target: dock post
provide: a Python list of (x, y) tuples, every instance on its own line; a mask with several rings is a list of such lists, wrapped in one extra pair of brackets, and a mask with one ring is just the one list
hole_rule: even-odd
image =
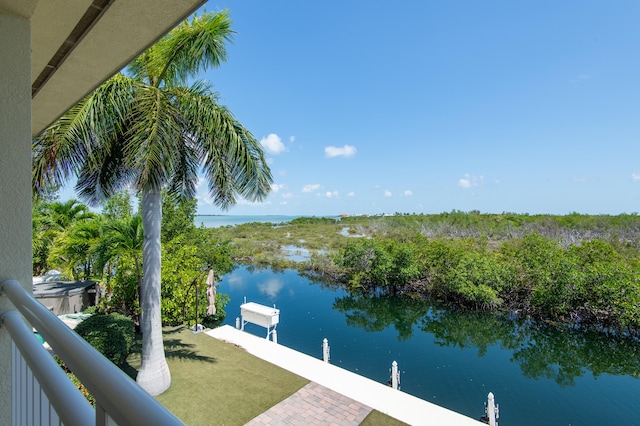
[(240, 318), (238, 317), (236, 317), (236, 323), (235, 327), (236, 329), (240, 329)]
[(277, 344), (277, 331), (274, 329), (272, 332), (272, 339), (273, 343)]
[(497, 420), (499, 417), (499, 407), (495, 403), (495, 399), (494, 395), (491, 391), (488, 395), (487, 410), (487, 415), (490, 426), (498, 426)]
[(323, 349), (323, 360), (325, 363), (329, 363), (330, 357), (330, 349), (327, 338), (324, 338), (322, 347)]
[(399, 377), (398, 364), (395, 360), (392, 362), (391, 377), (391, 384), (393, 389), (398, 389), (399, 385)]

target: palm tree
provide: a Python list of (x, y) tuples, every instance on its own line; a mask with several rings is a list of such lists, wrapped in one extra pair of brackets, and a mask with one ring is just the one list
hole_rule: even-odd
[(96, 203), (131, 185), (142, 198), (141, 209), (144, 232), (142, 300), (143, 322), (142, 365), (137, 377), (137, 382), (153, 396), (163, 392), (170, 386), (170, 375), (163, 350), (160, 309), (161, 250), (160, 231), (162, 217), (161, 194), (164, 188), (171, 197), (194, 197), (200, 169), (208, 183), (208, 190), (215, 204), (224, 209), (234, 205), (239, 196), (252, 201), (262, 201), (269, 193), (272, 176), (259, 143), (249, 131), (233, 117), (229, 110), (217, 103), (216, 97), (205, 83), (197, 81), (188, 85), (187, 81), (210, 66), (217, 66), (226, 59), (225, 42), (229, 41), (233, 33), (228, 13), (224, 11), (216, 14), (206, 13), (183, 22), (129, 65), (126, 74), (116, 74), (33, 140), (34, 190), (44, 189), (49, 181), (62, 182), (74, 175), (78, 176), (76, 189), (81, 197), (91, 203)]
[[(100, 246), (98, 250), (101, 254), (101, 260), (100, 265), (102, 269), (107, 266), (107, 274), (111, 274), (112, 266), (119, 263), (121, 256), (127, 256), (131, 258), (134, 265), (138, 294), (138, 306), (141, 306), (142, 272), (142, 254), (144, 242), (144, 234), (141, 216), (137, 214), (128, 218), (108, 221), (103, 227), (104, 237), (100, 242)], [(133, 306), (127, 306), (126, 309), (133, 308)], [(142, 317), (140, 314), (138, 318), (140, 322)]]
[(43, 274), (50, 269), (48, 261), (48, 257), (54, 240), (59, 233), (59, 228), (51, 216), (47, 202), (40, 200), (34, 200), (32, 211), (32, 242), (33, 264), (33, 275), (38, 276)]
[(68, 226), (55, 239), (49, 254), (48, 263), (56, 266), (66, 275), (76, 280), (81, 279), (90, 279), (94, 272), (94, 264), (97, 258), (98, 251), (95, 249), (102, 239), (103, 235), (102, 228), (102, 221), (99, 216), (90, 220), (79, 221), (73, 222)]
[[(87, 223), (94, 217), (87, 206), (74, 199), (63, 202), (56, 201), (48, 202), (41, 199), (35, 199), (32, 211), (32, 226), (33, 232), (32, 247), (34, 262), (34, 275), (39, 275), (50, 269), (50, 264), (58, 264), (59, 260), (50, 261), (51, 249), (56, 249), (54, 241), (63, 242), (70, 242), (72, 229)], [(77, 270), (76, 265), (67, 261), (69, 252), (65, 253), (58, 247), (58, 251), (52, 259), (63, 259), (62, 270), (69, 276), (76, 276)], [(83, 256), (83, 262), (89, 258)]]
[(52, 219), (60, 231), (64, 231), (66, 229), (73, 223), (92, 218), (94, 215), (90, 212), (88, 207), (75, 199), (72, 199), (65, 202), (59, 202), (57, 201), (51, 202), (48, 206), (49, 213)]

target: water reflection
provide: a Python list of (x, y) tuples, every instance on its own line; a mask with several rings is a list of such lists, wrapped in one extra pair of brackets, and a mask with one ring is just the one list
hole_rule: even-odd
[(392, 325), (398, 333), (398, 340), (403, 341), (409, 339), (413, 334), (413, 326), (423, 317), (430, 307), (422, 301), (405, 298), (400, 303), (398, 298), (389, 296), (374, 296), (360, 295), (335, 298), (334, 308), (345, 315), (347, 325), (361, 328), (369, 332), (381, 331)]
[(525, 376), (533, 378), (544, 377), (551, 378), (561, 385), (573, 385), (575, 378), (582, 376), (586, 372), (591, 372), (595, 378), (606, 373), (614, 375), (628, 375), (635, 378), (639, 378), (640, 368), (640, 353), (637, 342), (632, 339), (605, 335), (601, 333), (545, 324), (539, 325), (529, 322), (525, 330), (526, 341), (516, 349), (513, 355), (513, 360), (519, 364)]
[(281, 250), (287, 259), (296, 262), (302, 262), (309, 261), (311, 257), (311, 253), (308, 249), (294, 245), (281, 246)]
[(627, 338), (606, 335), (598, 332), (571, 328), (558, 324), (550, 324), (514, 318), (507, 315), (451, 309), (418, 299), (373, 295), (351, 295), (337, 298), (332, 307), (346, 316), (347, 325), (361, 328), (367, 331), (380, 331), (391, 326), (397, 331), (397, 340), (404, 341), (411, 337), (415, 327), (434, 336), (437, 345), (477, 350), (478, 356), (483, 357), (490, 347), (496, 346), (511, 353), (511, 362), (517, 363), (525, 377), (535, 379), (544, 378), (551, 379), (562, 386), (573, 386), (576, 379), (589, 372), (595, 377), (606, 373), (614, 375), (627, 375), (637, 378), (640, 374), (640, 348), (637, 341)]
[(284, 284), (282, 280), (278, 278), (272, 278), (258, 284), (257, 287), (260, 293), (265, 295), (269, 297), (270, 299), (274, 299), (278, 294), (281, 290), (283, 288)]
[(444, 308), (431, 305), (430, 315), (420, 318), (418, 325), (421, 330), (432, 334), (435, 338), (434, 342), (441, 346), (450, 346), (462, 348), (476, 348), (479, 356), (484, 356), (490, 346), (499, 345), (500, 348), (513, 351), (519, 347), (525, 339), (526, 332), (523, 328), (521, 323), (506, 316), (487, 312), (474, 312), (450, 308)]

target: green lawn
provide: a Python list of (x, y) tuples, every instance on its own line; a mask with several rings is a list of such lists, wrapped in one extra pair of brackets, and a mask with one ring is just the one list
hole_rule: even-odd
[[(167, 361), (172, 375), (172, 386), (156, 399), (184, 422), (188, 425), (242, 425), (294, 393), (307, 384), (308, 380), (251, 355), (242, 349), (230, 344), (222, 342), (202, 333), (194, 334), (185, 327), (166, 327), (163, 331)], [(361, 424), (371, 426), (403, 424), (375, 411)], [(133, 354), (129, 356), (126, 371), (134, 377), (140, 365), (140, 345), (138, 341)]]

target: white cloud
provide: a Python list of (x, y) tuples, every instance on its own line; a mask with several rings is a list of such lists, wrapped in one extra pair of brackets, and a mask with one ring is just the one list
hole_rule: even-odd
[(207, 189), (205, 183), (206, 185), (206, 180), (204, 177), (200, 176), (199, 176), (197, 180), (196, 186), (196, 190), (204, 189), (205, 190)]
[(339, 156), (350, 157), (354, 156), (358, 150), (353, 146), (349, 145), (345, 145), (342, 147), (329, 146), (325, 147), (325, 155), (330, 158)]
[(289, 192), (285, 192), (287, 193), (284, 193), (280, 196), (284, 199), (289, 199), (294, 197), (293, 193)]
[(403, 193), (404, 196), (411, 196), (413, 195), (411, 190), (405, 190)]
[(457, 184), (463, 188), (470, 188), (472, 185), (471, 181), (469, 179), (465, 178), (460, 178)]
[(631, 175), (632, 181), (636, 182), (639, 181), (640, 181), (640, 173), (636, 172), (633, 172)]
[(284, 143), (283, 145), (281, 138), (277, 134), (271, 133), (267, 137), (263, 137), (260, 143), (268, 153), (273, 154), (278, 154), (286, 150)]
[(285, 189), (286, 187), (286, 185), (282, 184), (271, 184), (271, 191), (274, 193), (278, 193), (281, 189)]
[(391, 197), (392, 195), (392, 194), (389, 190), (385, 190), (384, 192), (384, 196), (387, 197)]
[(293, 143), (294, 143), (296, 138), (294, 137), (296, 136), (290, 136), (289, 139), (290, 142)]
[(320, 187), (320, 184), (308, 184), (303, 186), (302, 192), (308, 193), (317, 191)]
[(458, 180), (458, 185), (463, 188), (466, 189), (474, 187), (482, 186), (484, 182), (484, 178), (483, 176), (479, 176), (471, 175), (467, 173), (462, 178)]
[(353, 192), (350, 192), (346, 195), (349, 197), (354, 197), (355, 195), (356, 194), (352, 191)]
[(325, 197), (328, 198), (337, 198), (339, 195), (338, 191), (334, 191), (332, 192), (328, 191), (325, 193)]

